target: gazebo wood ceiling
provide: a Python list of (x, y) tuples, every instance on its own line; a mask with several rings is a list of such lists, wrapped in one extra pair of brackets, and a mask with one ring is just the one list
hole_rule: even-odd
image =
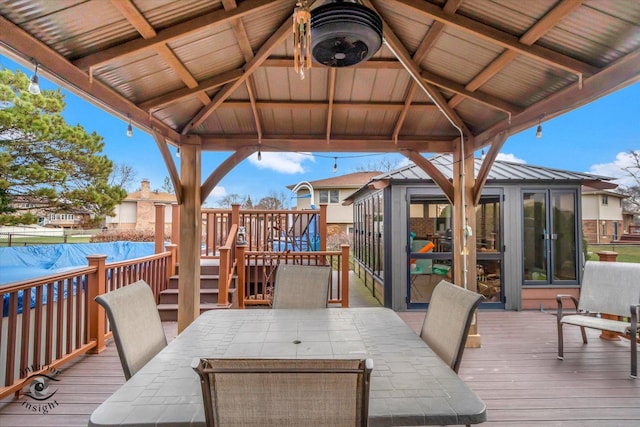
[[(474, 219), (465, 200), (477, 201), (493, 159), (509, 136), (640, 80), (640, 2), (624, 0), (427, 0), (362, 0), (363, 4), (377, 11), (383, 20), (384, 45), (370, 60), (352, 67), (336, 69), (315, 65), (302, 81), (294, 71), (292, 21), (296, 0), (39, 0), (30, 1), (0, 0), (0, 52), (28, 67), (35, 61), (47, 78), (152, 134), (160, 149), (181, 205), (179, 331), (198, 315), (199, 214), (201, 202), (228, 171), (255, 151), (400, 152), (430, 174), (454, 204), (455, 245), (463, 245), (464, 218)], [(201, 179), (201, 150), (235, 152), (205, 179)], [(455, 172), (451, 183), (421, 153), (453, 153)], [(468, 259), (454, 253), (455, 277), (462, 277), (475, 270), (475, 245), (471, 245)], [(476, 178), (467, 156), (490, 144), (488, 154)], [(182, 146), (180, 176), (167, 144)]]
[[(352, 68), (333, 69), (315, 65), (303, 81), (293, 71), (291, 17), (296, 1), (242, 0), (185, 0), (177, 2), (157, 0), (24, 1), (0, 0), (0, 41), (3, 52), (26, 65), (35, 59), (46, 76), (125, 119), (129, 114), (138, 127), (157, 132), (175, 145), (197, 140), (203, 150), (228, 151), (261, 143), (261, 150), (320, 151), (388, 151), (409, 150), (438, 153), (450, 151), (459, 132), (441, 115), (442, 108), (477, 148), (490, 144), (500, 132), (514, 133), (572, 109), (638, 80), (640, 65), (640, 4), (623, 0), (609, 2), (568, 0), (527, 2), (504, 0), (454, 0), (446, 1), (390, 0), (362, 1), (383, 17), (385, 45), (371, 60)], [(424, 91), (443, 104), (437, 108)]]

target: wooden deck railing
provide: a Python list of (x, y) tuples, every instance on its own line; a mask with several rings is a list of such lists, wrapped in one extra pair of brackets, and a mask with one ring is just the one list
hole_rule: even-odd
[(320, 210), (240, 210), (239, 205), (233, 205), (232, 209), (202, 209), (202, 253), (203, 257), (218, 257), (220, 248), (224, 246), (229, 236), (232, 224), (244, 227), (246, 232), (248, 251), (280, 251), (289, 250), (293, 251), (326, 250), (326, 205), (322, 205)]
[(161, 291), (166, 288), (170, 276), (175, 268), (175, 247), (169, 251), (147, 257), (107, 264), (105, 254), (87, 257), (89, 266), (41, 278), (13, 283), (0, 288), (3, 299), (3, 307), (0, 319), (0, 375), (0, 399), (18, 391), (28, 385), (28, 378), (51, 371), (87, 352), (98, 352), (103, 351), (105, 339), (110, 335), (104, 310), (92, 300), (99, 294), (122, 287), (141, 279), (149, 283), (157, 299)]
[(238, 268), (238, 286), (240, 306), (251, 305), (266, 305), (271, 303), (275, 269), (280, 264), (327, 265), (332, 266), (333, 270), (330, 280), (329, 303), (339, 303), (343, 307), (349, 307), (349, 245), (342, 245), (341, 251), (289, 252), (247, 251), (242, 246), (238, 246), (238, 257), (244, 260), (244, 268)]

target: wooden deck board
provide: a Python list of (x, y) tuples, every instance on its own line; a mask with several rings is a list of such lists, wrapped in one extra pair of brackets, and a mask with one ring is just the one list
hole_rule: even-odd
[[(589, 344), (582, 344), (578, 328), (565, 327), (565, 361), (557, 360), (556, 324), (554, 316), (538, 311), (511, 312), (481, 311), (478, 315), (478, 327), (483, 347), (465, 350), (459, 374), (488, 406), (488, 426), (626, 426), (638, 424), (640, 419), (640, 380), (629, 379), (629, 342), (625, 340), (611, 342), (598, 339), (599, 331), (588, 331)], [(31, 412), (22, 405), (23, 399), (8, 398), (0, 402), (0, 426), (65, 426), (86, 425), (92, 411), (125, 381), (114, 344), (110, 341), (105, 352), (98, 355), (88, 355), (62, 368), (55, 397), (58, 404), (45, 415)], [(362, 306), (376, 304), (365, 295), (360, 295), (362, 285), (352, 282), (351, 306)], [(425, 316), (422, 312), (398, 313), (417, 333)], [(176, 336), (176, 323), (165, 323), (165, 330), (170, 340)]]

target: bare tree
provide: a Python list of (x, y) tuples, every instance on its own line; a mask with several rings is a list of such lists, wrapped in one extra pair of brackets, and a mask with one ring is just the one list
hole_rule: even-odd
[(632, 162), (631, 166), (626, 167), (622, 169), (634, 180), (635, 185), (627, 186), (620, 186), (618, 190), (628, 197), (624, 199), (622, 201), (623, 208), (627, 211), (636, 212), (640, 212), (640, 150), (636, 151), (631, 150), (629, 153)]
[(400, 161), (399, 159), (393, 159), (389, 157), (385, 156), (377, 160), (359, 164), (355, 166), (354, 171), (357, 172), (369, 172), (373, 171), (388, 172), (399, 167)]
[(278, 192), (271, 190), (266, 197), (261, 198), (255, 207), (259, 209), (272, 210), (287, 209), (289, 204), (287, 195), (283, 192)]
[(165, 176), (162, 187), (159, 189), (163, 192), (167, 193), (174, 194), (174, 188), (172, 183), (169, 177)]
[(137, 173), (130, 164), (123, 163), (114, 163), (112, 172), (109, 178), (109, 185), (122, 188), (128, 190), (134, 183), (137, 177)]

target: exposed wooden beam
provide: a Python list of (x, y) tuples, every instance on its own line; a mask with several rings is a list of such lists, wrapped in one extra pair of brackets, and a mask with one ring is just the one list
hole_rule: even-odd
[(422, 70), (421, 75), (426, 82), (452, 92), (462, 95), (467, 98), (480, 103), (491, 108), (506, 112), (512, 114), (516, 114), (523, 111), (523, 109), (519, 107), (490, 95), (477, 92), (468, 91), (464, 86), (430, 72)]
[[(394, 54), (403, 65), (412, 78), (416, 81), (421, 88), (426, 91), (431, 98), (442, 110), (465, 134), (470, 135), (471, 133), (464, 122), (455, 111), (448, 106), (446, 101), (439, 91), (423, 81), (421, 75), (421, 68), (413, 61), (406, 48), (396, 34), (392, 31), (390, 26), (383, 19), (383, 32), (385, 40), (388, 46), (392, 50)], [(375, 11), (375, 9), (370, 0), (363, 0), (363, 4)]]
[(507, 132), (502, 132), (495, 136), (479, 170), (478, 174), (475, 180), (473, 191), (473, 206), (477, 206), (480, 200), (481, 195), (491, 168), (494, 163), (496, 158), (508, 137)]
[(155, 110), (167, 105), (178, 102), (190, 97), (197, 96), (199, 92), (210, 90), (236, 80), (240, 78), (244, 73), (242, 69), (234, 69), (202, 81), (195, 88), (183, 88), (145, 101), (139, 104), (138, 107), (144, 110), (149, 111)]
[[(137, 8), (128, 0), (112, 0), (112, 4), (121, 11), (124, 16), (145, 39), (150, 39), (157, 36), (156, 31)], [(171, 49), (165, 44), (157, 44), (154, 48), (160, 57), (172, 68), (187, 87), (193, 88), (199, 85), (197, 81)], [(210, 98), (203, 92), (198, 92), (197, 95), (205, 106), (210, 102)], [(92, 74), (93, 70), (89, 73)]]
[[(156, 51), (164, 60), (176, 73), (189, 89), (193, 89), (198, 87), (198, 82), (174, 53), (168, 46), (163, 44), (155, 47)], [(206, 106), (211, 100), (204, 91), (198, 91), (195, 94), (200, 100)]]
[(330, 142), (331, 138), (332, 119), (333, 115), (334, 105), (335, 90), (336, 74), (336, 69), (332, 67), (333, 68), (329, 68), (329, 84), (327, 90), (328, 99), (327, 114), (326, 134), (326, 138), (327, 142)]
[[(525, 45), (532, 45), (566, 16), (571, 13), (583, 3), (583, 0), (563, 0), (527, 31), (524, 35), (520, 37), (519, 41)], [(513, 50), (506, 50), (470, 81), (464, 88), (472, 92), (476, 90), (494, 76), (510, 62), (517, 57), (517, 53)], [(464, 95), (457, 94), (448, 101), (450, 106), (454, 107), (464, 100)]]
[(151, 133), (161, 154), (173, 185), (178, 205), (183, 203), (183, 196), (182, 185), (178, 171), (170, 151), (169, 151), (167, 142), (163, 135), (154, 130)]
[[(180, 141), (180, 135), (165, 124), (153, 120), (146, 111), (139, 108), (129, 100), (108, 86), (95, 79), (91, 80), (89, 75), (76, 67), (64, 57), (0, 15), (0, 50), (7, 56), (23, 64), (29, 64), (32, 57), (39, 63), (41, 73), (51, 81), (69, 90), (83, 99), (124, 120), (130, 115), (133, 123), (149, 132), (155, 127), (164, 135), (174, 141)], [(20, 56), (16, 52), (28, 53), (29, 57)]]
[[(404, 107), (404, 103), (394, 102), (356, 102), (346, 101), (342, 102), (312, 101), (270, 101), (256, 100), (256, 106), (260, 109), (264, 109), (268, 108), (275, 109), (311, 109), (322, 110), (326, 109), (331, 105), (334, 110), (361, 109), (371, 110), (394, 111), (402, 110)], [(226, 101), (218, 108), (249, 108), (251, 102), (245, 101)], [(413, 103), (410, 108), (421, 111), (438, 111), (438, 108), (432, 103)]]
[(156, 32), (136, 6), (133, 4), (131, 0), (111, 0), (112, 5), (120, 11), (120, 12), (145, 39), (148, 39), (156, 36)]
[[(440, 37), (445, 27), (442, 23), (435, 21), (431, 26), (426, 35), (414, 53), (412, 59), (416, 64), (420, 64), (429, 51)], [(416, 92), (417, 84), (415, 80), (412, 80), (405, 98), (405, 104), (402, 111), (399, 116), (394, 127), (393, 136), (394, 141), (397, 142), (399, 135)], [(453, 14), (463, 0), (449, 0), (445, 5), (445, 11)]]
[(286, 135), (281, 136), (263, 135), (261, 143), (254, 135), (243, 135), (231, 137), (201, 136), (202, 146), (202, 151), (233, 151), (245, 146), (257, 150), (259, 144), (261, 152), (380, 152), (391, 153), (406, 149), (418, 152), (433, 153), (451, 153), (454, 146), (452, 141), (455, 137), (435, 139), (426, 138), (418, 140), (400, 139), (396, 145), (390, 138), (349, 138), (333, 136), (330, 143), (326, 143), (326, 135), (321, 134), (302, 139), (298, 136)]
[(449, 201), (449, 202), (453, 203), (454, 199), (454, 190), (452, 182), (448, 180), (446, 176), (430, 161), (417, 152), (412, 150), (400, 150), (401, 153), (416, 164), (420, 168), (426, 172), (441, 189)]
[[(245, 62), (250, 62), (254, 54), (245, 28), (241, 18), (236, 18), (231, 20), (230, 24), (233, 30), (240, 49), (244, 57)], [(237, 4), (235, 0), (222, 0), (223, 7), (227, 11), (237, 8)]]
[(393, 2), (407, 6), (412, 9), (412, 13), (416, 13), (425, 17), (439, 21), (447, 25), (507, 49), (513, 50), (520, 54), (554, 67), (576, 74), (581, 74), (588, 76), (598, 72), (598, 68), (542, 46), (528, 46), (520, 42), (517, 37), (505, 32), (458, 14), (446, 14), (436, 5), (420, 0), (392, 0)]
[(200, 126), (215, 110), (222, 103), (255, 71), (270, 54), (276, 46), (284, 41), (291, 31), (291, 18), (289, 17), (268, 39), (259, 50), (250, 63), (246, 64), (243, 76), (233, 82), (227, 84), (215, 95), (210, 104), (206, 106), (198, 112), (181, 132), (184, 135), (189, 133), (192, 128)]
[(214, 189), (217, 184), (223, 179), (225, 175), (246, 158), (256, 151), (255, 147), (246, 146), (239, 148), (219, 165), (207, 178), (202, 185), (200, 190), (201, 194), (201, 200), (204, 202), (209, 195)]
[(77, 59), (74, 63), (77, 67), (86, 70), (127, 56), (134, 55), (160, 44), (166, 44), (204, 30), (250, 14), (259, 15), (263, 9), (279, 2), (279, 0), (245, 0), (235, 9), (228, 11), (222, 9), (202, 15), (168, 28), (158, 31), (157, 36), (150, 39), (140, 38), (111, 47)]
[(400, 131), (403, 125), (416, 92), (418, 86), (414, 80), (411, 81), (406, 97), (404, 105), (400, 113), (395, 125), (392, 137), (395, 143), (397, 144), (399, 136)]
[(256, 103), (254, 93), (253, 84), (249, 78), (245, 83), (249, 95), (251, 108), (254, 119), (254, 123), (257, 131), (258, 141), (261, 141), (262, 137), (262, 129), (260, 117)]
[(584, 80), (582, 89), (578, 84), (573, 84), (549, 96), (528, 108), (520, 114), (513, 116), (510, 123), (506, 120), (496, 124), (475, 137), (475, 145), (476, 149), (487, 144), (498, 134), (505, 131), (512, 135), (535, 125), (541, 116), (547, 120), (587, 104), (606, 95), (636, 82), (640, 81), (640, 48), (613, 63), (608, 66), (598, 73)]

